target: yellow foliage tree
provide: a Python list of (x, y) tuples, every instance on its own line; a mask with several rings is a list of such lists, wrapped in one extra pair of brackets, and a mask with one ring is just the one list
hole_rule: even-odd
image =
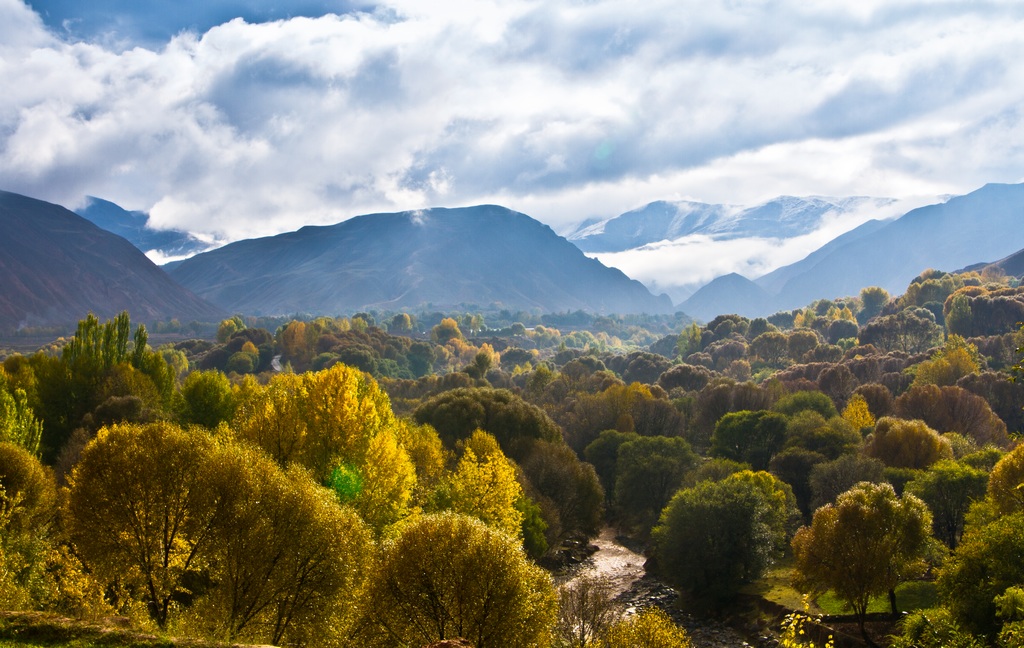
[(981, 357), (977, 348), (974, 344), (968, 343), (963, 337), (954, 334), (949, 336), (942, 350), (935, 353), (930, 360), (924, 361), (917, 366), (913, 386), (932, 384), (939, 386), (946, 386), (955, 385), (960, 378), (979, 372), (981, 365)]
[(611, 626), (605, 634), (603, 646), (610, 648), (690, 648), (691, 642), (684, 629), (674, 624), (665, 612), (657, 608), (649, 608), (637, 614), (629, 617)]
[(369, 579), (365, 610), (367, 624), (359, 646), (423, 646), (445, 639), (464, 638), (476, 648), (545, 648), (550, 645), (558, 607), (556, 592), (549, 575), (528, 560), (516, 540), (467, 516), (447, 512), (417, 518), (404, 527), (400, 536), (383, 547), (379, 568)]
[(522, 488), (517, 480), (514, 465), (506, 458), (493, 436), (478, 429), (465, 443), (463, 454), (450, 480), (448, 489), (451, 510), (479, 519), (485, 523), (514, 537), (520, 537), (523, 514), (514, 505), (522, 495)]
[(385, 533), (389, 527), (409, 515), (416, 478), (415, 468), (406, 451), (393, 434), (378, 434), (371, 439), (362, 466), (362, 487), (352, 504), (365, 522), (379, 534)]
[(165, 627), (175, 597), (187, 591), (185, 578), (198, 572), (203, 546), (208, 540), (216, 512), (210, 504), (210, 496), (204, 464), (213, 451), (214, 441), (204, 432), (183, 430), (167, 422), (143, 425), (121, 425), (101, 429), (95, 440), (83, 450), (81, 459), (68, 479), (69, 492), (64, 507), (64, 516), (71, 540), (86, 563), (101, 579), (110, 582), (117, 580), (137, 593), (153, 621)]
[(860, 394), (854, 394), (848, 402), (842, 413), (842, 418), (848, 422), (857, 430), (871, 427), (875, 425), (875, 420), (869, 409), (866, 399)]

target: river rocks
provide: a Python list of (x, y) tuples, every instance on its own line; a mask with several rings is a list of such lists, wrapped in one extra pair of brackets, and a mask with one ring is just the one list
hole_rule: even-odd
[(778, 648), (779, 642), (768, 633), (760, 632), (758, 628), (749, 628), (748, 636), (757, 636), (755, 640), (746, 639), (743, 633), (724, 622), (706, 618), (700, 618), (682, 611), (679, 607), (679, 594), (672, 588), (652, 577), (646, 576), (635, 581), (630, 588), (616, 598), (624, 607), (628, 615), (652, 607), (660, 608), (677, 624), (684, 628), (691, 637), (693, 648), (735, 648), (740, 647), (763, 648)]

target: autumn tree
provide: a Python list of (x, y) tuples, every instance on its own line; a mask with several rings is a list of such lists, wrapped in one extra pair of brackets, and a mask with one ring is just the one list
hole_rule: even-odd
[(514, 505), (522, 496), (522, 489), (517, 480), (514, 466), (502, 452), (493, 436), (478, 430), (468, 439), (464, 441), (462, 455), (447, 485), (448, 506), (455, 512), (479, 519), (486, 524), (513, 537), (520, 537), (523, 515)]
[(862, 635), (867, 639), (864, 623), (871, 598), (888, 592), (893, 613), (897, 613), (895, 589), (900, 582), (916, 576), (924, 570), (923, 558), (931, 528), (931, 515), (924, 503), (912, 495), (897, 497), (891, 485), (862, 483), (840, 496), (835, 504), (826, 505), (815, 512), (812, 524), (799, 530), (792, 542), (795, 564), (795, 582), (803, 591), (820, 592), (831, 590), (855, 612)]
[(196, 616), (204, 620), (212, 635), (235, 641), (242, 639), (277, 645), (304, 645), (327, 644), (331, 638), (342, 638), (352, 630), (357, 599), (372, 556), (372, 544), (368, 528), (351, 508), (338, 506), (332, 493), (316, 485), (305, 471), (294, 466), (284, 472), (264, 452), (230, 443), (216, 450), (210, 484), (220, 503), (212, 527), (211, 540), (203, 553), (213, 586), (196, 604)]
[(897, 416), (907, 419), (920, 419), (939, 432), (956, 432), (973, 439), (980, 445), (991, 444), (1004, 447), (1008, 444), (1006, 425), (992, 410), (988, 403), (983, 397), (973, 394), (958, 386), (947, 386), (943, 387), (928, 384), (915, 386), (899, 396), (894, 402), (894, 411)]
[(1002, 457), (992, 469), (987, 486), (987, 496), (999, 513), (1004, 515), (1024, 511), (1024, 455), (1024, 445), (1020, 445)]
[(947, 339), (943, 348), (935, 352), (930, 359), (917, 365), (915, 371), (914, 386), (930, 384), (941, 386), (955, 385), (959, 379), (965, 376), (979, 372), (982, 364), (982, 359), (976, 346), (967, 342), (960, 335), (950, 335)]
[(860, 482), (880, 483), (884, 481), (885, 464), (877, 459), (858, 454), (844, 455), (832, 461), (813, 466), (809, 479), (811, 490), (811, 511), (834, 502), (840, 495)]
[(560, 646), (567, 648), (590, 648), (598, 644), (599, 638), (621, 617), (622, 609), (614, 600), (614, 588), (612, 583), (607, 577), (589, 574), (583, 574), (558, 587), (559, 601), (559, 615), (556, 630)]
[(786, 335), (777, 331), (768, 331), (759, 335), (752, 340), (750, 344), (750, 352), (762, 360), (765, 364), (775, 367), (779, 367), (788, 356), (789, 351), (788, 340)]
[(692, 645), (689, 637), (685, 630), (674, 623), (665, 612), (657, 608), (648, 608), (611, 626), (604, 634), (602, 645), (608, 648), (688, 648)]
[(105, 581), (119, 580), (131, 588), (145, 604), (152, 620), (162, 627), (166, 625), (173, 602), (188, 591), (186, 579), (199, 572), (203, 548), (209, 540), (216, 515), (204, 467), (213, 450), (214, 443), (205, 433), (183, 430), (167, 422), (141, 426), (127, 425), (104, 428), (86, 449), (68, 480), (69, 491), (64, 511), (70, 537), (87, 564)]
[(884, 417), (876, 423), (874, 430), (865, 442), (864, 451), (867, 456), (877, 458), (890, 467), (920, 469), (926, 468), (941, 459), (952, 459), (952, 452), (949, 442), (920, 420), (907, 420), (888, 417)]
[(465, 638), (477, 648), (541, 648), (549, 645), (557, 616), (557, 596), (550, 578), (543, 570), (529, 562), (515, 540), (473, 518), (449, 512), (419, 517), (406, 525), (395, 541), (384, 545), (379, 566), (370, 578), (365, 609), (367, 625), (363, 645), (424, 645), (445, 639)]
[(881, 287), (874, 286), (863, 288), (860, 292), (860, 297), (862, 306), (858, 316), (858, 320), (861, 324), (865, 324), (871, 319), (880, 314), (882, 309), (888, 302), (890, 298), (889, 293)]
[(56, 488), (52, 473), (42, 465), (32, 453), (20, 445), (0, 440), (0, 605), (5, 609), (25, 609), (40, 604), (48, 595), (44, 578), (51, 545), (54, 518), (56, 511)]
[(843, 419), (850, 423), (858, 431), (866, 428), (870, 428), (874, 426), (876, 421), (870, 410), (865, 397), (860, 393), (854, 393), (847, 403), (842, 414)]

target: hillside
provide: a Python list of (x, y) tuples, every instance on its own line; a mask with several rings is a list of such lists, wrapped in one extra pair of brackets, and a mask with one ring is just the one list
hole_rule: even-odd
[(73, 324), (90, 310), (100, 317), (111, 317), (127, 309), (135, 321), (145, 322), (172, 317), (182, 320), (214, 321), (224, 315), (221, 311), (182, 288), (128, 241), (100, 228), (63, 207), (17, 194), (0, 191), (0, 271), (5, 279), (0, 290), (0, 331), (11, 331), (23, 325)]
[(598, 313), (665, 313), (673, 308), (667, 296), (654, 297), (643, 285), (585, 255), (580, 250), (536, 220), (501, 206), (482, 206), (360, 216), (332, 226), (309, 227), (276, 236), (237, 242), (176, 264), (169, 273), (184, 286), (226, 310), (259, 315), (297, 313), (335, 314), (370, 309), (450, 308), (465, 305), (556, 312), (582, 310)]

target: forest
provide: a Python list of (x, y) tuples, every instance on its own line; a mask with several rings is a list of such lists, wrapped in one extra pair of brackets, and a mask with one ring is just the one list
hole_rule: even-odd
[[(104, 323), (89, 313), (74, 332), (30, 354), (0, 349), (0, 610), (40, 610), (75, 618), (121, 617), (140, 631), (225, 642), (306, 646), (422, 646), (457, 638), (476, 648), (690, 646), (687, 634), (657, 607), (623, 616), (596, 580), (555, 585), (567, 546), (584, 545), (609, 524), (644, 549), (649, 573), (678, 590), (685, 610), (719, 616), (738, 606), (745, 589), (780, 564), (791, 566), (792, 585), (810, 601), (830, 596), (852, 615), (863, 641), (900, 648), (1024, 646), (1024, 385), (1017, 381), (1024, 344), (1024, 290), (1018, 279), (993, 273), (927, 271), (896, 296), (878, 287), (754, 320), (726, 313), (702, 325), (684, 316), (596, 316), (585, 313), (360, 313), (343, 317), (252, 318), (240, 315), (207, 326), (169, 321), (134, 326), (126, 312)], [(889, 636), (870, 634), (868, 620), (879, 604), (897, 618), (907, 583), (923, 583), (932, 596), (925, 606), (902, 615)], [(779, 646), (827, 645), (802, 633), (802, 617), (793, 615), (777, 630)]]

